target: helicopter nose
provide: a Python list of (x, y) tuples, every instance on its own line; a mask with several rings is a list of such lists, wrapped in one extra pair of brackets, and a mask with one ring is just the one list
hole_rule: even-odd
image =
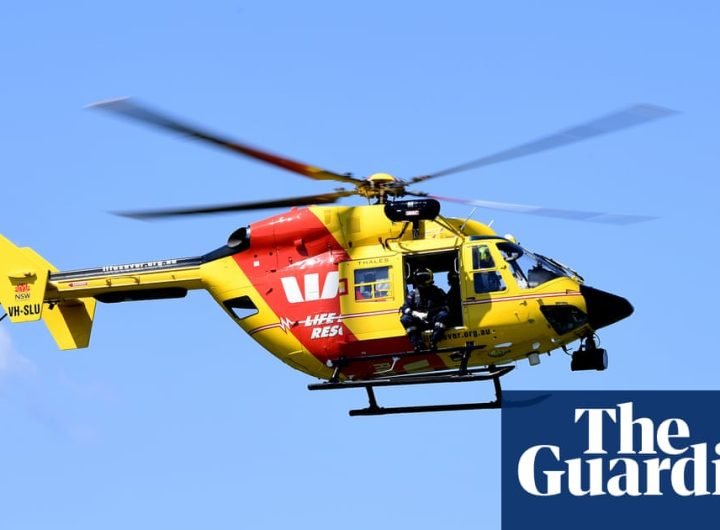
[(634, 309), (628, 300), (622, 297), (600, 290), (590, 287), (582, 285), (579, 290), (585, 299), (589, 324), (595, 330), (610, 325), (623, 319), (629, 316), (633, 313)]

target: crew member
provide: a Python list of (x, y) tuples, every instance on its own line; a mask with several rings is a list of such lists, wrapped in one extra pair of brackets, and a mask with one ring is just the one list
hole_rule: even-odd
[(404, 305), (400, 308), (402, 314), (400, 320), (415, 350), (419, 351), (425, 348), (422, 338), (422, 331), (432, 329), (430, 344), (431, 349), (436, 350), (438, 341), (443, 338), (449, 313), (447, 303), (447, 298), (445, 292), (434, 284), (433, 272), (429, 269), (418, 269), (413, 276), (414, 289), (407, 296)]

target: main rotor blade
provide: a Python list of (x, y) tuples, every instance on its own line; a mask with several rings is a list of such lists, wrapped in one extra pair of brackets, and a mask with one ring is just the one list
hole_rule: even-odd
[(655, 217), (624, 214), (620, 214), (549, 208), (538, 206), (490, 201), (480, 200), (470, 200), (430, 195), (426, 196), (437, 200), (464, 204), (488, 209), (539, 216), (598, 223), (620, 225), (627, 225), (658, 219)]
[(241, 154), (316, 180), (332, 180), (354, 185), (360, 184), (363, 180), (325, 170), (321, 168), (285, 158), (221, 136), (182, 122), (133, 101), (128, 98), (122, 98), (98, 102), (87, 106), (111, 112), (203, 141), (208, 142), (222, 148)]
[(518, 146), (462, 164), (445, 169), (428, 175), (416, 177), (408, 181), (408, 185), (429, 179), (447, 175), (511, 160), (549, 150), (639, 125), (674, 114), (677, 112), (663, 107), (646, 104), (638, 104), (580, 125), (575, 126)]
[(319, 204), (331, 204), (344, 197), (356, 194), (355, 190), (340, 190), (331, 193), (308, 196), (253, 202), (203, 206), (199, 207), (175, 208), (154, 210), (123, 212), (116, 212), (116, 215), (137, 219), (145, 220), (179, 216), (204, 215), (251, 210), (300, 206)]

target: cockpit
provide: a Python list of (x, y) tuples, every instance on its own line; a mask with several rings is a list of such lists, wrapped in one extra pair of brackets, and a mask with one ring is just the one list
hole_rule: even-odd
[(499, 242), (497, 247), (508, 266), (519, 287), (524, 288), (534, 288), (560, 277), (567, 277), (581, 280), (578, 274), (567, 267), (549, 258), (529, 251), (514, 243), (508, 242)]

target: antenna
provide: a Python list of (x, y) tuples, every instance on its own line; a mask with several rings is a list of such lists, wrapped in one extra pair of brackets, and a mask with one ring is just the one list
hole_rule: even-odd
[(467, 223), (474, 214), (477, 209), (477, 207), (474, 207), (468, 216), (459, 228), (460, 231), (463, 232), (465, 227)]

